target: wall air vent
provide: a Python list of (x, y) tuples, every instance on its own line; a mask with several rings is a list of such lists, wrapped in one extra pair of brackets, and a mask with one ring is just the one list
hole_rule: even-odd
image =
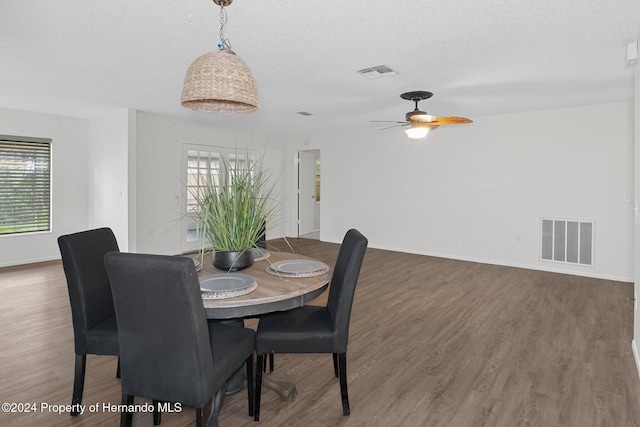
[(542, 218), (541, 221), (541, 259), (546, 260), (565, 263), (593, 266), (594, 221)]
[(385, 65), (381, 65), (373, 67), (362, 69), (357, 72), (368, 78), (373, 79), (384, 77), (388, 77), (397, 75), (399, 74), (389, 67)]

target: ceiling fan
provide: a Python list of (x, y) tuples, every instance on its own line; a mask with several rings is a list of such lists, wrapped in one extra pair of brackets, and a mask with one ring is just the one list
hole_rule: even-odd
[[(426, 91), (412, 91), (399, 95), (403, 99), (412, 101), (416, 104), (414, 110), (406, 113), (404, 122), (396, 121), (397, 125), (385, 128), (409, 126), (405, 131), (410, 139), (420, 139), (425, 137), (428, 132), (442, 125), (448, 125), (472, 123), (472, 120), (462, 117), (451, 116), (445, 117), (436, 117), (418, 109), (418, 102), (432, 97), (433, 93)], [(390, 122), (388, 121), (373, 121), (376, 122)]]

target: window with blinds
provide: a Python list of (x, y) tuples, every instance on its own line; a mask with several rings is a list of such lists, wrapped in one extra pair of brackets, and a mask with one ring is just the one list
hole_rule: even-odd
[(0, 235), (47, 231), (51, 228), (51, 139), (14, 137), (0, 135)]
[(198, 200), (202, 198), (207, 189), (212, 186), (219, 186), (220, 181), (221, 155), (218, 151), (187, 150), (187, 213), (198, 212)]
[(227, 153), (223, 150), (214, 149), (210, 150), (200, 149), (202, 150), (188, 149), (186, 158), (187, 162), (186, 168), (187, 178), (187, 213), (193, 213), (198, 211), (198, 200), (202, 198), (211, 187), (218, 187), (221, 185), (232, 185), (224, 180), (230, 171), (251, 173), (255, 160), (251, 157), (246, 155), (231, 153)]
[(256, 160), (250, 154), (240, 154), (221, 147), (212, 147), (185, 145), (183, 147), (186, 160), (186, 214), (192, 221), (187, 228), (187, 242), (199, 240), (203, 237), (200, 229), (198, 230), (196, 218), (199, 210), (198, 203), (211, 188), (233, 184), (225, 181), (230, 171), (251, 173)]

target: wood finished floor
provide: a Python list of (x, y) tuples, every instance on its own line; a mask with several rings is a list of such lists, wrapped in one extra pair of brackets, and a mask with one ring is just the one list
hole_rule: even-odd
[[(281, 401), (270, 389), (263, 392), (260, 423), (248, 418), (245, 393), (226, 398), (220, 419), (223, 426), (640, 426), (640, 383), (631, 349), (633, 318), (632, 284), (369, 249), (365, 258), (353, 307), (348, 358), (348, 379), (352, 414), (348, 417), (342, 416), (338, 381), (333, 376), (331, 355), (277, 355), (274, 378), (296, 382), (299, 396), (292, 402)], [(65, 278), (59, 261), (0, 270), (0, 402), (64, 404), (70, 403), (73, 369), (73, 339)], [(119, 380), (115, 379), (116, 357), (89, 356), (83, 404), (120, 403)], [(0, 413), (0, 426), (117, 426), (120, 414), (101, 411), (74, 418), (50, 413)], [(303, 239), (292, 239), (296, 251), (334, 264), (338, 245)], [(164, 413), (162, 426), (194, 425), (194, 414), (190, 407), (179, 413)], [(152, 426), (151, 414), (135, 414), (134, 426)]]

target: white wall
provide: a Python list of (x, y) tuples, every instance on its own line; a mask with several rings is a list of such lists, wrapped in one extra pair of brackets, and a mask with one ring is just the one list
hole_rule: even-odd
[[(54, 139), (54, 227), (52, 234), (0, 237), (0, 266), (58, 258), (56, 236), (94, 226), (108, 225), (116, 228), (120, 247), (143, 252), (174, 254), (184, 250), (180, 203), (183, 196), (182, 143), (236, 147), (248, 143), (257, 150), (267, 145), (266, 165), (275, 171), (283, 171), (277, 186), (285, 198), (277, 228), (269, 227), (269, 238), (295, 235), (295, 156), (298, 150), (321, 149), (322, 158), (321, 240), (339, 242), (347, 229), (356, 226), (368, 236), (373, 247), (630, 281), (633, 276), (633, 106), (630, 102), (598, 106), (477, 118), (472, 125), (437, 129), (423, 141), (410, 143), (401, 130), (379, 131), (375, 129), (284, 138), (270, 137), (245, 131), (226, 130), (123, 110), (91, 121), (0, 109), (0, 133)], [(596, 220), (595, 267), (568, 266), (539, 260), (540, 216)]]
[(273, 179), (277, 180), (274, 196), (283, 200), (282, 215), (268, 226), (268, 238), (282, 237), (291, 226), (292, 218), (288, 217), (292, 200), (287, 196), (293, 191), (289, 183), (281, 179), (280, 171), (284, 169), (285, 145), (282, 139), (245, 131), (218, 129), (214, 127), (141, 114), (129, 109), (117, 109), (103, 116), (89, 120), (10, 110), (0, 108), (0, 134), (49, 138), (53, 140), (52, 176), (53, 184), (53, 224), (51, 232), (13, 236), (0, 236), (0, 267), (60, 258), (56, 239), (60, 235), (96, 227), (107, 226), (113, 228), (121, 250), (154, 253), (176, 254), (185, 251), (184, 232), (180, 223), (182, 215), (180, 207), (183, 185), (181, 152), (183, 143), (220, 146), (243, 149), (247, 146), (265, 155), (265, 166), (274, 171)]
[(57, 242), (57, 236), (88, 228), (88, 167), (87, 162), (89, 146), (89, 120), (4, 109), (0, 109), (0, 134), (30, 137), (52, 138), (52, 232), (12, 236), (0, 236), (0, 267), (56, 259), (60, 257)]
[(135, 119), (135, 113), (126, 109), (118, 109), (109, 114), (90, 120), (90, 131), (88, 165), (89, 199), (88, 228), (109, 227), (113, 230), (121, 251), (129, 251), (129, 177), (132, 172), (129, 168), (129, 148), (130, 144), (135, 147), (135, 141), (130, 141), (129, 123), (131, 114)]
[[(137, 233), (137, 251), (166, 254), (175, 254), (198, 248), (193, 244), (189, 245), (186, 241), (186, 228), (181, 210), (182, 200), (186, 195), (182, 165), (182, 150), (183, 144), (225, 147), (242, 151), (247, 147), (265, 155), (264, 166), (275, 173), (274, 179), (278, 179), (276, 186), (276, 194), (287, 194), (291, 191), (278, 175), (283, 168), (284, 150), (285, 145), (281, 139), (251, 132), (229, 129), (222, 129), (211, 126), (138, 113), (137, 118)], [(280, 218), (277, 224), (267, 224), (268, 238), (278, 237), (282, 234), (279, 230), (280, 223), (290, 221)], [(283, 207), (283, 212), (288, 212), (288, 207)]]
[[(439, 128), (428, 135), (425, 141), (410, 142), (400, 129), (381, 131), (373, 129), (328, 134), (308, 135), (290, 139), (292, 149), (322, 149), (322, 171), (321, 240), (339, 242), (348, 228), (355, 227), (367, 235), (372, 247), (469, 260), (630, 281), (633, 276), (633, 105), (628, 102), (587, 107), (476, 118), (472, 125)], [(595, 220), (595, 267), (588, 267), (562, 264), (539, 260), (540, 220), (541, 216)]]

